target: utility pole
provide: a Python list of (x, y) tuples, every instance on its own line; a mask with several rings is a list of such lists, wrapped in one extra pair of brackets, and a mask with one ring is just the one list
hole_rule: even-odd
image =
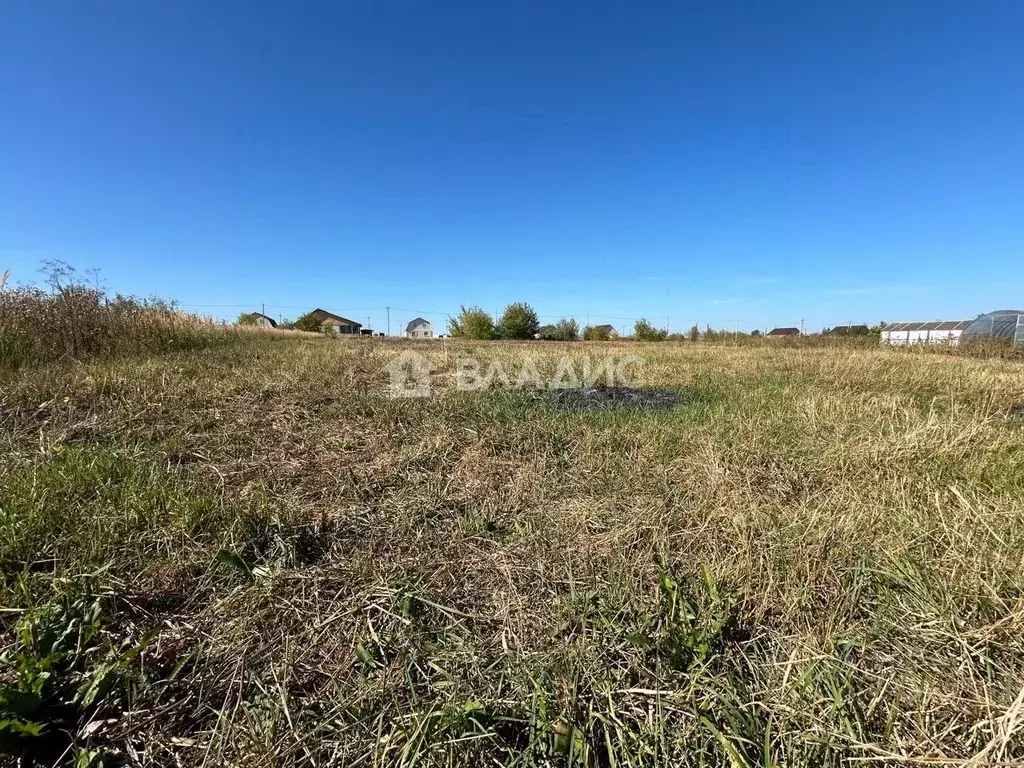
[(265, 309), (265, 303), (261, 304), (261, 315), (266, 316)]
[(804, 318), (801, 318), (800, 327), (800, 335), (803, 336), (804, 334)]
[(666, 316), (666, 334), (668, 334), (670, 330), (670, 316)]
[(386, 306), (387, 320), (387, 336), (390, 336), (390, 308)]

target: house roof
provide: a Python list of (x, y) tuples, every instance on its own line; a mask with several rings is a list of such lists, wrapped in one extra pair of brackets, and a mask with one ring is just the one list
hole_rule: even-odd
[(405, 332), (412, 332), (416, 327), (420, 325), (424, 325), (431, 326), (430, 322), (421, 317), (417, 317), (408, 323), (405, 328)]
[(361, 324), (357, 322), (348, 319), (329, 312), (320, 308), (318, 308), (309, 313), (322, 323), (329, 320), (334, 321), (341, 325), (346, 325), (361, 328)]
[(768, 333), (769, 336), (787, 336), (800, 335), (800, 328), (790, 327), (785, 328), (775, 328)]
[(893, 332), (914, 331), (926, 331), (935, 330), (942, 331), (965, 330), (971, 321), (934, 321), (932, 322), (907, 322), (895, 323), (888, 325), (883, 329), (883, 333)]
[(869, 333), (868, 325), (860, 324), (858, 325), (849, 325), (837, 326), (831, 329), (831, 333), (836, 335), (855, 334), (865, 334)]
[(269, 322), (272, 327), (276, 327), (277, 323), (274, 319), (261, 313), (255, 312), (249, 314), (245, 316), (254, 320), (258, 320), (261, 318)]
[(599, 325), (595, 326), (595, 328), (604, 329), (604, 330), (613, 331), (616, 329), (610, 324), (602, 324), (604, 325)]

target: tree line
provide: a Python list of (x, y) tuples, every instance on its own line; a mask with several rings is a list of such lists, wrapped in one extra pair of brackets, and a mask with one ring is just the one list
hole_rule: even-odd
[[(587, 325), (581, 330), (576, 320), (563, 317), (553, 324), (541, 325), (537, 313), (529, 304), (522, 302), (508, 304), (500, 317), (496, 320), (485, 310), (477, 306), (462, 306), (459, 314), (449, 319), (447, 332), (451, 337), (478, 340), (530, 340), (575, 341), (581, 339), (589, 341), (607, 341), (614, 337), (608, 325)], [(645, 318), (635, 322), (632, 338), (641, 341), (658, 341), (687, 338), (695, 340), (701, 336), (698, 326), (693, 326), (688, 334), (669, 334), (667, 330), (657, 328)], [(708, 328), (705, 333), (705, 338), (721, 333)]]
[(478, 340), (531, 340), (536, 339), (558, 341), (595, 340), (607, 340), (611, 337), (608, 329), (600, 326), (586, 326), (581, 330), (575, 319), (563, 317), (553, 324), (541, 325), (537, 313), (528, 303), (514, 302), (506, 307), (500, 318), (494, 320), (489, 313), (477, 306), (463, 307), (458, 315), (448, 319), (448, 333), (451, 337)]
[[(485, 310), (477, 306), (462, 306), (458, 315), (448, 319), (448, 335), (454, 338), (478, 340), (496, 340), (607, 341), (620, 336), (607, 325), (588, 325), (581, 328), (575, 319), (563, 317), (553, 324), (542, 325), (536, 312), (527, 302), (515, 302), (507, 305), (499, 318), (495, 319)], [(624, 337), (643, 342), (675, 341), (715, 341), (745, 337), (755, 339), (763, 335), (758, 329), (748, 333), (738, 331), (716, 330), (708, 326), (702, 330), (695, 323), (684, 333), (670, 333), (667, 329), (658, 327), (644, 317), (635, 321), (632, 332)], [(822, 330), (821, 336), (839, 336), (872, 335), (876, 337), (887, 324), (883, 322), (871, 327), (853, 326)], [(311, 311), (293, 321), (284, 319), (277, 327), (316, 332), (324, 330), (320, 321)], [(237, 324), (255, 324), (256, 316), (244, 312), (237, 320)]]

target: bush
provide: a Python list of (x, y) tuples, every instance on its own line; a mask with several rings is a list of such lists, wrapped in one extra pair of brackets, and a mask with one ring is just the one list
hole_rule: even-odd
[(707, 325), (702, 335), (703, 341), (712, 342), (722, 340), (727, 338), (728, 334), (724, 331), (713, 330), (709, 325)]
[(236, 325), (251, 326), (256, 326), (256, 316), (252, 313), (242, 312), (238, 317), (236, 321)]
[(315, 333), (319, 333), (323, 330), (322, 321), (317, 318), (312, 312), (303, 315), (296, 320), (293, 325), (294, 329)]
[(553, 325), (545, 326), (539, 329), (537, 336), (538, 339), (557, 341), (576, 341), (579, 337), (579, 328), (577, 322), (572, 319), (563, 318)]
[(495, 326), (489, 314), (482, 309), (474, 306), (468, 307), (462, 306), (458, 317), (449, 319), (448, 329), (449, 337), (482, 340), (488, 340), (498, 338)]
[(506, 307), (497, 327), (498, 336), (503, 339), (518, 340), (535, 339), (539, 329), (539, 321), (536, 312), (526, 303), (519, 302), (510, 304)]
[(668, 334), (666, 330), (657, 328), (646, 319), (637, 320), (634, 327), (634, 336), (637, 341), (664, 341)]
[(601, 326), (588, 326), (584, 328), (583, 335), (583, 339), (587, 341), (606, 341), (610, 340), (610, 333), (607, 327)]

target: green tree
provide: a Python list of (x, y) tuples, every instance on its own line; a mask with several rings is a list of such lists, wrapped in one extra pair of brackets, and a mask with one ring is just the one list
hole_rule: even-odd
[(699, 340), (700, 336), (700, 332), (698, 327), (695, 323), (688, 331), (688, 339), (695, 342)]
[(479, 307), (473, 306), (469, 307), (461, 306), (459, 316), (455, 318), (449, 318), (448, 329), (449, 336), (456, 338), (487, 340), (493, 339), (497, 337), (495, 326), (489, 314)]
[(657, 328), (646, 319), (641, 319), (635, 322), (634, 331), (634, 337), (639, 341), (663, 341), (667, 336), (667, 331)]
[(579, 328), (577, 323), (574, 319), (568, 318), (563, 318), (553, 325), (544, 326), (539, 329), (538, 338), (546, 340), (563, 341), (576, 341), (579, 337)]
[(311, 312), (303, 315), (296, 320), (294, 324), (294, 328), (304, 331), (318, 333), (322, 331), (322, 322)]
[(521, 302), (508, 304), (497, 326), (497, 331), (500, 338), (505, 339), (534, 339), (539, 329), (539, 322), (537, 314), (528, 304)]
[(607, 327), (603, 326), (588, 326), (584, 328), (583, 335), (583, 339), (587, 341), (606, 341), (610, 340), (610, 333)]
[(247, 313), (243, 312), (238, 317), (236, 323), (238, 325), (244, 325), (249, 326), (256, 325), (256, 320), (255, 316), (251, 313)]

